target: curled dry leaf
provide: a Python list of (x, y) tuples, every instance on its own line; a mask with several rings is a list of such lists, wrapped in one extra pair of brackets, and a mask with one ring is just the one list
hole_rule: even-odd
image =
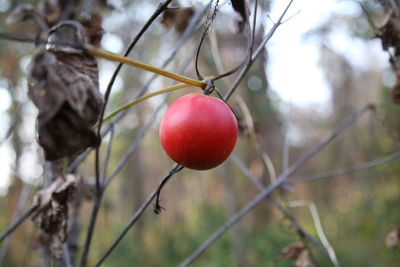
[(190, 20), (194, 13), (194, 8), (190, 7), (185, 7), (181, 8), (170, 8), (164, 11), (161, 23), (167, 28), (169, 28), (175, 26), (176, 31), (181, 34), (186, 28)]
[(31, 208), (33, 211), (31, 217), (32, 221), (48, 236), (50, 251), (55, 258), (60, 258), (62, 255), (62, 243), (66, 240), (69, 224), (69, 212), (75, 197), (75, 193), (81, 180), (81, 177), (77, 175), (73, 175), (69, 174), (64, 177), (58, 177), (48, 188), (41, 190), (35, 195)]
[(391, 248), (389, 249), (394, 249), (398, 247), (400, 240), (400, 226), (397, 226), (390, 230), (386, 237), (386, 247)]
[(304, 245), (300, 243), (293, 243), (282, 249), (282, 250), (277, 257), (278, 260), (286, 259), (290, 259), (295, 260), (294, 265), (296, 267), (313, 267), (317, 266), (310, 252), (305, 245)]
[(89, 147), (94, 147), (98, 145), (99, 140), (93, 128), (99, 117), (104, 100), (98, 89), (98, 70), (96, 60), (91, 56), (83, 53), (78, 49), (53, 46), (51, 49), (40, 48), (35, 52), (31, 64), (31, 69), (28, 80), (29, 91), (29, 95), (39, 111), (38, 120), (38, 124), (39, 144), (43, 147), (45, 154), (47, 160), (54, 160), (73, 155)]

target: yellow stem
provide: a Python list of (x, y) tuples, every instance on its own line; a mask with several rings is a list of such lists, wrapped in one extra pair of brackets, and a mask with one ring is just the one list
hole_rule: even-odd
[(115, 61), (127, 64), (148, 71), (164, 76), (179, 82), (187, 84), (193, 86), (203, 88), (205, 87), (205, 81), (202, 81), (189, 78), (176, 74), (170, 72), (145, 63), (121, 56), (117, 54), (100, 49), (92, 46), (87, 46), (87, 52), (92, 55), (107, 59), (113, 61)]
[(158, 91), (151, 93), (148, 94), (138, 98), (137, 99), (122, 106), (118, 108), (103, 118), (103, 122), (104, 121), (108, 120), (113, 117), (120, 112), (126, 109), (151, 97), (182, 88), (189, 87), (189, 85), (183, 83), (168, 87)]

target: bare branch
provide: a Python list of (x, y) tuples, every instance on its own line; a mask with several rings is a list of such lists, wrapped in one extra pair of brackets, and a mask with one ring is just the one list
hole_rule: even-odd
[[(93, 233), (95, 223), (102, 196), (102, 191), (100, 184), (100, 165), (99, 161), (100, 155), (100, 145), (96, 149), (95, 160), (96, 194), (95, 200), (95, 204), (93, 208), (92, 215), (89, 226), (84, 248), (81, 259), (80, 266), (87, 266), (87, 259), (89, 251)], [(123, 56), (127, 56), (139, 40), (155, 20), (167, 7), (172, 0), (167, 0), (160, 4), (159, 6), (129, 45)], [(101, 139), (101, 129), (102, 123), (109, 97), (110, 96), (112, 87), (119, 72), (122, 67), (122, 63), (120, 63), (114, 73), (110, 81), (106, 90), (105, 96), (105, 100), (99, 120), (98, 131), (98, 135)]]
[[(175, 46), (169, 57), (163, 63), (161, 68), (166, 68), (172, 61), (175, 57), (178, 52), (186, 42), (189, 38), (191, 34), (195, 31), (197, 27), (200, 27), (199, 22), (201, 19), (203, 14), (206, 12), (207, 8), (206, 7), (196, 13), (188, 26)], [(79, 165), (87, 156), (93, 149), (89, 147), (86, 151), (81, 154), (72, 162), (68, 168), (69, 173), (74, 171)], [(138, 92), (135, 99), (143, 95), (150, 86), (155, 80), (159, 75), (153, 75), (148, 81)], [(127, 110), (118, 115), (112, 122), (114, 124), (121, 120), (127, 113)], [(101, 136), (104, 137), (111, 129), (110, 123), (106, 129), (102, 129)]]
[(291, 183), (305, 182), (315, 180), (327, 178), (336, 176), (349, 174), (351, 173), (360, 171), (378, 166), (384, 164), (400, 157), (400, 151), (398, 150), (384, 157), (380, 158), (353, 166), (345, 168), (334, 170), (328, 172), (317, 174), (300, 176), (291, 178), (288, 182)]
[(34, 211), (35, 209), (35, 207), (28, 209), (21, 217), (20, 217), (12, 222), (8, 227), (0, 236), (0, 242), (1, 242), (17, 229)]
[[(211, 16), (210, 20), (207, 20), (205, 25), (204, 28), (203, 35), (202, 33), (201, 39), (196, 52), (195, 61), (195, 69), (197, 77), (199, 80), (203, 79), (203, 78), (199, 71), (198, 66), (198, 61), (200, 52), (203, 42), (205, 39), (208, 33), (212, 23), (216, 17), (217, 12), (218, 8), (219, 0), (216, 0), (212, 16)], [(211, 0), (209, 4), (209, 7), (211, 11), (211, 7), (213, 0)]]
[[(19, 197), (18, 202), (13, 215), (12, 220), (13, 221), (15, 221), (18, 216), (20, 216), (20, 214), (22, 210), (27, 202), (30, 193), (32, 189), (32, 186), (28, 184), (24, 184), (23, 190), (22, 191)], [(10, 238), (6, 240), (4, 240), (4, 242), (1, 247), (0, 252), (0, 267), (8, 250)]]
[[(112, 180), (119, 172), (123, 167), (127, 161), (136, 150), (144, 136), (151, 127), (155, 121), (157, 115), (162, 108), (169, 94), (166, 94), (164, 99), (159, 105), (154, 112), (145, 126), (140, 132), (131, 146), (123, 157), (122, 157), (113, 171), (104, 181), (101, 186), (102, 195), (106, 188)], [(169, 64), (179, 49), (185, 42), (193, 31), (197, 25), (199, 19), (201, 19), (201, 15), (205, 9), (203, 11), (199, 12), (182, 36), (181, 40), (178, 43), (175, 50), (174, 50), (169, 58), (165, 61), (164, 65)], [(150, 79), (150, 81), (140, 90), (139, 94), (144, 93), (147, 88), (154, 79)], [(94, 209), (92, 215), (97, 217), (97, 211), (94, 210), (98, 208), (95, 203)], [(114, 123), (123, 117), (127, 113), (123, 112), (114, 122)], [(182, 70), (186, 68), (189, 61), (188, 59), (187, 64), (183, 64)], [(101, 203), (99, 201), (98, 205)]]
[(64, 243), (63, 246), (63, 256), (64, 262), (66, 267), (73, 267), (71, 260), (71, 257), (70, 252), (68, 248), (68, 244), (66, 243)]
[(103, 171), (101, 175), (101, 180), (105, 181), (104, 180), (107, 172), (110, 159), (111, 155), (112, 141), (113, 143), (114, 133), (114, 125), (115, 124), (111, 123), (111, 127), (109, 141), (107, 148), (106, 154), (103, 166)]
[(259, 204), (275, 190), (284, 184), (291, 175), (292, 175), (310, 159), (319, 152), (351, 125), (363, 114), (373, 109), (373, 105), (369, 105), (351, 115), (336, 128), (334, 129), (332, 133), (319, 143), (310, 149), (293, 164), (280, 175), (277, 178), (276, 182), (263, 189), (261, 192), (250, 201), (240, 210), (236, 213), (223, 225), (207, 239), (204, 243), (182, 262), (180, 266), (186, 266), (195, 260), (199, 256), (220, 237), (243, 217)]
[[(312, 244), (325, 256), (329, 257), (329, 253), (321, 243), (310, 235), (304, 229), (292, 214), (291, 214), (272, 196), (267, 197), (271, 202), (295, 228), (301, 239), (305, 239)], [(237, 165), (243, 172), (261, 192), (265, 188), (243, 162), (243, 161), (238, 158), (236, 154), (232, 154), (231, 157)]]
[(143, 138), (148, 131), (156, 120), (158, 114), (161, 110), (169, 94), (165, 94), (163, 101), (161, 103), (156, 109), (144, 127), (142, 128), (132, 144), (127, 151), (121, 158), (117, 164), (117, 165), (111, 173), (105, 180), (102, 186), (104, 190), (116, 175), (118, 174), (125, 164), (136, 150), (140, 143)]
[(17, 110), (13, 116), (13, 119), (10, 124), (9, 128), (6, 133), (6, 134), (0, 141), (0, 146), (4, 142), (11, 136), (15, 129), (17, 125), (17, 123), (20, 118), (20, 113), (21, 113), (23, 109), (24, 103), (23, 103), (21, 104), (20, 104)]
[(378, 34), (379, 30), (378, 28), (372, 19), (372, 18), (363, 2), (359, 1), (356, 2), (358, 2), (366, 17), (369, 24), (375, 33), (376, 34)]
[(249, 69), (252, 65), (254, 61), (259, 55), (264, 48), (266, 44), (271, 38), (277, 29), (281, 24), (283, 19), (291, 5), (294, 0), (290, 0), (290, 1), (276, 23), (274, 25), (267, 35), (263, 40), (259, 46), (258, 46), (253, 55), (249, 57), (249, 59), (247, 63), (243, 68), (227, 93), (223, 99), (228, 100), (236, 89), (239, 84), (242, 80)]
[(119, 235), (113, 243), (107, 250), (96, 264), (95, 266), (100, 266), (104, 261), (111, 253), (123, 238), (126, 234), (137, 221), (159, 192), (160, 188), (165, 181), (166, 180), (170, 179), (173, 175), (181, 170), (182, 170), (181, 166), (174, 164), (170, 170), (165, 176), (162, 180), (159, 185), (149, 196), (146, 200), (136, 212), (131, 219), (127, 225)]
[(392, 7), (392, 9), (396, 16), (399, 17), (400, 15), (399, 7), (395, 0), (389, 0)]
[(34, 43), (35, 41), (35, 39), (31, 37), (26, 36), (17, 34), (4, 32), (0, 32), (0, 38), (8, 40), (20, 42), (27, 43)]

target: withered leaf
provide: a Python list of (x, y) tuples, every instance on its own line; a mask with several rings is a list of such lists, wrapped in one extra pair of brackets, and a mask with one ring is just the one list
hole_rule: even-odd
[(48, 188), (38, 191), (34, 197), (32, 205), (33, 212), (31, 216), (32, 221), (48, 236), (50, 248), (53, 257), (58, 258), (62, 257), (62, 243), (66, 240), (69, 224), (69, 211), (71, 208), (75, 195), (75, 193), (81, 180), (80, 176), (70, 174), (63, 177), (58, 177)]
[(302, 252), (302, 251), (306, 249), (304, 245), (300, 243), (294, 243), (292, 244), (291, 244), (282, 249), (278, 256), (277, 257), (278, 260), (287, 259), (297, 259)]
[(97, 146), (99, 141), (95, 132), (92, 128), (98, 119), (103, 103), (103, 99), (98, 89), (98, 73), (97, 64), (94, 58), (90, 56), (72, 48), (59, 48), (56, 46), (51, 49), (40, 48), (35, 52), (31, 64), (31, 69), (28, 80), (29, 95), (39, 111), (38, 120), (38, 124), (39, 144), (43, 147), (45, 154), (47, 160), (54, 160), (73, 155), (89, 147)]
[(175, 26), (176, 31), (179, 33), (183, 33), (183, 32), (186, 28), (190, 20), (194, 13), (194, 8), (190, 7), (184, 7), (180, 8), (170, 8), (166, 10), (163, 12), (163, 16), (161, 22), (166, 28), (169, 28)]
[(293, 243), (282, 249), (282, 250), (277, 257), (278, 260), (286, 259), (290, 259), (295, 260), (294, 265), (296, 267), (313, 267), (317, 266), (314, 261), (312, 256), (310, 252), (304, 244), (298, 243)]
[(386, 237), (386, 247), (391, 248), (389, 249), (394, 249), (397, 247), (398, 247), (400, 240), (400, 226), (397, 226), (390, 230)]

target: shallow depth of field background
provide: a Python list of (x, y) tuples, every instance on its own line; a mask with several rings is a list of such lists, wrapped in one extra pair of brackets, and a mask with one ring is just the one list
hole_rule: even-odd
[[(388, 64), (388, 56), (371, 30), (359, 5), (354, 1), (295, 0), (288, 14), (289, 19), (281, 26), (266, 47), (264, 55), (257, 60), (235, 93), (243, 97), (251, 113), (260, 147), (271, 159), (277, 175), (325, 136), (350, 114), (370, 103), (376, 106), (375, 112), (366, 114), (297, 172), (295, 176), (314, 174), (351, 166), (383, 157), (399, 150), (400, 132), (400, 106), (393, 103), (390, 93), (396, 79)], [(214, 170), (198, 172), (186, 169), (173, 177), (162, 192), (162, 205), (167, 209), (157, 216), (149, 209), (106, 261), (105, 266), (176, 266), (212, 234), (215, 230), (259, 192), (231, 158)], [(288, 191), (279, 191), (273, 195), (286, 205), (297, 200), (314, 203), (318, 211), (324, 231), (340, 262), (346, 266), (395, 266), (400, 260), (400, 250), (389, 250), (385, 245), (386, 234), (394, 226), (400, 224), (400, 162), (398, 158), (389, 163), (354, 173), (308, 182), (291, 184)], [(0, 39), (0, 141), (4, 137), (18, 109), (22, 106), (14, 133), (0, 144), (0, 232), (10, 223), (21, 192), (29, 193), (29, 198), (43, 185), (43, 154), (36, 142), (35, 129), (36, 109), (27, 97), (26, 76), (34, 46)], [(94, 264), (173, 164), (163, 151), (158, 139), (158, 127), (162, 111), (135, 153), (106, 191), (96, 226), (89, 262)], [(291, 260), (277, 260), (277, 256), (284, 247), (299, 240), (295, 231), (268, 201), (264, 201), (203, 254), (192, 266), (291, 266)], [(232, 9), (229, 1), (220, 1), (221, 8), (210, 32), (218, 42), (218, 49), (214, 55), (208, 38), (201, 52), (200, 68), (203, 74), (210, 75), (217, 73), (215, 60), (218, 56), (227, 70), (239, 64), (246, 52), (245, 36), (237, 32), (236, 22), (240, 18)], [(104, 32), (101, 47), (120, 54), (157, 6), (160, 1), (108, 1), (113, 8), (102, 10)], [(133, 107), (115, 129), (110, 165), (110, 172), (146, 123), (164, 96), (160, 96)], [(164, 26), (157, 20), (131, 53), (131, 57), (158, 66), (167, 58), (180, 36), (175, 30)], [(30, 222), (26, 222), (11, 237), (10, 246), (1, 266), (36, 266), (38, 252), (35, 245), (36, 231)], [(135, 97), (135, 92), (147, 82), (150, 74), (125, 66), (115, 82), (108, 112)], [(241, 133), (234, 153), (265, 186), (271, 181), (262, 158), (244, 129)], [(261, 1), (257, 40), (261, 40), (278, 18), (288, 1)], [(202, 32), (201, 27), (181, 49), (168, 69), (177, 72), (188, 59), (193, 58)], [(34, 30), (32, 24), (6, 25), (4, 20), (12, 7), (11, 1), (0, 0), (0, 30), (30, 35)], [(317, 238), (312, 218), (307, 207), (289, 209), (307, 231)], [(101, 89), (103, 93), (117, 64), (99, 59)], [(91, 200), (85, 200), (80, 215), (82, 230), (79, 246), (83, 244), (92, 204)], [(85, 179), (94, 179), (94, 159), (93, 154), (78, 168)], [(364, 1), (378, 25), (385, 15), (375, 1)], [(159, 77), (148, 90), (155, 91), (171, 84), (168, 80)], [(326, 258), (312, 250), (319, 266), (330, 266)], [(177, 1), (183, 6), (202, 7), (204, 1)], [(181, 95), (198, 89), (183, 89), (170, 95), (169, 103)], [(225, 93), (234, 76), (216, 84)], [(183, 74), (195, 77), (193, 60)], [(103, 156), (108, 141), (105, 136)]]

